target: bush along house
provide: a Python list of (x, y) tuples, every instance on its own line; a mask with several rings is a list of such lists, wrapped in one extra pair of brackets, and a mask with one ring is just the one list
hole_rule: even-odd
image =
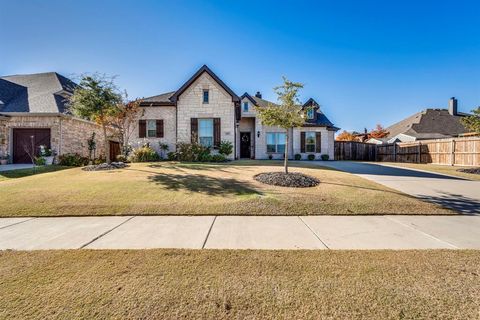
[(246, 93), (239, 97), (215, 74), (205, 64), (189, 79), (178, 90), (146, 98), (142, 100), (140, 116), (131, 141), (134, 146), (147, 143), (159, 153), (161, 144), (167, 144), (170, 151), (175, 151), (176, 143), (198, 143), (212, 148), (214, 154), (221, 141), (229, 141), (234, 147), (234, 152), (227, 157), (231, 159), (283, 159), (285, 148), (289, 148), (289, 154), (293, 160), (295, 155), (300, 155), (301, 159), (307, 159), (308, 155), (313, 155), (315, 159), (320, 159), (322, 155), (328, 155), (329, 159), (333, 160), (334, 154), (334, 134), (338, 129), (327, 118), (316, 101), (310, 98), (302, 107), (305, 113), (305, 124), (301, 127), (291, 129), (289, 146), (285, 145), (285, 130), (277, 127), (264, 126), (256, 115), (255, 108), (275, 103), (264, 100), (259, 92), (252, 96)]

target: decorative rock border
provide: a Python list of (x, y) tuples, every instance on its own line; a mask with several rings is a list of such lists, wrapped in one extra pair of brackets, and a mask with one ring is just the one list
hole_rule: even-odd
[(267, 172), (265, 173), (261, 173), (254, 176), (254, 179), (262, 183), (278, 186), (287, 187), (301, 188), (312, 187), (317, 186), (320, 182), (319, 180), (313, 177), (300, 173), (295, 172), (287, 174), (283, 172)]
[(474, 174), (480, 174), (480, 167), (474, 167), (476, 168), (471, 168), (459, 169), (456, 171), (460, 172)]
[(119, 169), (127, 167), (127, 165), (123, 162), (113, 162), (110, 164), (104, 163), (97, 165), (90, 165), (82, 168), (82, 170), (87, 171), (95, 171), (110, 170)]

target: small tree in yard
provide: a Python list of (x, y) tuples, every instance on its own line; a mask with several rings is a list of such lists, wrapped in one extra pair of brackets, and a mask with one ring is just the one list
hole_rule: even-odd
[(480, 134), (480, 107), (477, 107), (477, 109), (472, 110), (473, 115), (465, 117), (461, 120), (463, 124), (467, 129)]
[(139, 99), (128, 101), (128, 96), (125, 92), (124, 97), (122, 102), (118, 104), (118, 110), (109, 118), (108, 122), (117, 129), (118, 133), (119, 142), (122, 147), (122, 154), (128, 157), (129, 147), (129, 141), (132, 134), (136, 127), (136, 123), (139, 114), (141, 110), (140, 105), (143, 100)]
[(288, 154), (289, 130), (295, 127), (303, 126), (304, 120), (304, 115), (301, 107), (298, 93), (301, 88), (303, 88), (303, 84), (290, 81), (285, 77), (283, 77), (284, 84), (273, 89), (278, 96), (278, 106), (271, 104), (265, 107), (256, 107), (257, 113), (263, 125), (272, 126), (277, 126), (286, 130), (285, 152), (284, 159), (284, 169), (286, 174), (288, 174)]
[(344, 131), (337, 136), (335, 140), (340, 141), (355, 141), (357, 140), (355, 135), (354, 134), (344, 130)]
[(109, 155), (109, 144), (107, 138), (107, 128), (111, 116), (117, 114), (118, 110), (118, 105), (122, 102), (122, 98), (113, 82), (112, 78), (109, 78), (96, 74), (88, 76), (84, 76), (81, 80), (79, 85), (74, 89), (74, 93), (70, 98), (69, 108), (72, 113), (80, 117), (88, 119), (96, 122), (102, 126), (103, 133), (105, 154), (107, 163), (111, 162)]

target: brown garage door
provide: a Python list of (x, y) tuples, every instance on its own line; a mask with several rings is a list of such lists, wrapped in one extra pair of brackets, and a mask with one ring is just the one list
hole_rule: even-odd
[(34, 149), (34, 153), (37, 157), (39, 155), (40, 145), (44, 145), (48, 148), (51, 148), (50, 129), (41, 128), (30, 128), (28, 129), (13, 129), (13, 163), (31, 163), (31, 160), (28, 154), (28, 152), (32, 153), (32, 148)]

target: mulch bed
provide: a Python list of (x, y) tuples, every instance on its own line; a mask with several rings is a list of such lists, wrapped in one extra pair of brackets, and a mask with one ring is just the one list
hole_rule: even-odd
[(477, 168), (473, 168), (459, 169), (456, 171), (460, 172), (474, 174), (480, 174), (480, 167), (475, 167)]
[(105, 163), (104, 163), (97, 165), (89, 165), (85, 167), (82, 168), (82, 170), (87, 171), (95, 171), (112, 170), (119, 169), (127, 167), (127, 165), (123, 162), (113, 162), (109, 164)]
[(295, 172), (287, 174), (283, 172), (269, 172), (265, 173), (261, 173), (254, 176), (254, 179), (260, 182), (271, 185), (286, 187), (292, 187), (299, 188), (312, 187), (317, 186), (320, 182), (319, 180), (313, 177), (300, 173)]

